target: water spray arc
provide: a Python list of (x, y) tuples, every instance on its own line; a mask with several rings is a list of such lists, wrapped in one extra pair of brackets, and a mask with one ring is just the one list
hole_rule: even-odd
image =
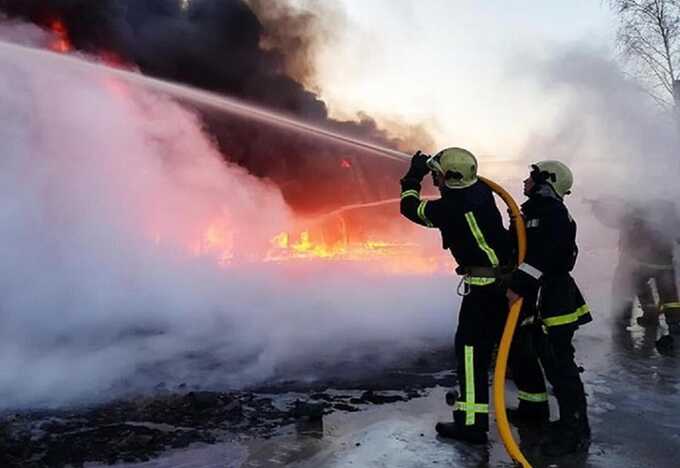
[[(163, 93), (182, 100), (271, 125), (289, 129), (322, 139), (329, 140), (366, 151), (373, 155), (406, 163), (410, 161), (411, 156), (406, 153), (351, 137), (280, 114), (230, 98), (186, 86), (148, 77), (135, 73), (83, 60), (79, 58), (0, 41), (0, 54), (19, 60), (33, 60), (42, 64), (68, 65), (79, 71), (117, 78), (125, 82)], [(518, 300), (511, 308), (505, 327), (497, 358), (494, 376), (494, 398), (499, 432), (510, 456), (524, 467), (531, 466), (524, 457), (512, 437), (505, 410), (504, 390), (505, 374), (509, 350), (522, 302)], [(513, 223), (517, 231), (519, 259), (521, 264), (526, 248), (526, 240), (523, 222), (516, 203), (504, 189), (490, 180), (479, 177), (501, 197), (511, 210)], [(376, 203), (392, 203), (393, 199)]]
[(276, 126), (331, 140), (394, 160), (401, 161), (409, 157), (402, 152), (357, 139), (274, 112), (232, 98), (228, 98), (218, 94), (150, 77), (98, 63), (86, 61), (76, 57), (0, 41), (0, 53), (20, 59), (35, 59), (44, 64), (54, 63), (74, 67), (80, 71), (93, 73), (116, 78), (131, 84), (134, 84), (209, 108)]

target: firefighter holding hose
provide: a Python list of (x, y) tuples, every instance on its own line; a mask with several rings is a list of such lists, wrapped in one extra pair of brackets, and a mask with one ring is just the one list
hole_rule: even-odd
[[(457, 272), (463, 276), (457, 292), (463, 296), (455, 339), (455, 350), (460, 396), (454, 407), (454, 422), (438, 423), (435, 430), (442, 436), (480, 445), (487, 441), (489, 404), (488, 385), (488, 373), (493, 349), (499, 339), (508, 310), (505, 289), (500, 287), (498, 277), (511, 258), (510, 236), (504, 227), (490, 187), (477, 178), (477, 161), (473, 154), (463, 148), (446, 148), (431, 158), (419, 151), (413, 156), (409, 170), (401, 180), (401, 214), (412, 221), (426, 227), (440, 229), (443, 248), (449, 250), (458, 264)], [(431, 170), (442, 196), (434, 201), (420, 199), (421, 181)]]
[(569, 193), (573, 183), (573, 176), (568, 167), (559, 161), (541, 161), (531, 166), (532, 171), (524, 183), (524, 193), (529, 199), (521, 206), (527, 234), (527, 252), (524, 260), (508, 281), (507, 297), (511, 304), (520, 297), (524, 298), (522, 314), (510, 355), (510, 365), (513, 377), (518, 389), (519, 405), (517, 409), (508, 411), (508, 418), (515, 423), (547, 423), (549, 416), (548, 396), (542, 369), (553, 388), (559, 405), (560, 419), (548, 426), (547, 436), (541, 445), (544, 455), (557, 456), (588, 449), (590, 438), (586, 399), (579, 369), (574, 360), (573, 336), (578, 327), (592, 321), (589, 309), (571, 275), (577, 256), (576, 225), (563, 201), (564, 196)]

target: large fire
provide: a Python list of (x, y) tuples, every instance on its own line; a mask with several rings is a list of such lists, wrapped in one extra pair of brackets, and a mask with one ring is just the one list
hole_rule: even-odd
[(359, 217), (332, 214), (313, 221), (299, 221), (299, 228), (274, 234), (268, 242), (254, 248), (252, 244), (245, 247), (239, 244), (239, 234), (224, 222), (217, 220), (207, 223), (195, 240), (189, 243), (188, 250), (194, 256), (213, 258), (222, 266), (257, 262), (290, 266), (297, 264), (317, 263), (330, 265), (354, 265), (366, 270), (392, 274), (431, 274), (451, 272), (453, 267), (450, 257), (426, 240), (433, 240), (432, 236), (416, 238), (408, 234), (400, 234), (391, 229), (384, 229), (384, 223), (378, 222), (372, 225)]
[(391, 233), (373, 233), (367, 237), (360, 230), (348, 231), (344, 222), (333, 225), (342, 229), (329, 237), (328, 225), (314, 224), (301, 230), (283, 231), (275, 235), (267, 242), (255, 247), (251, 243), (246, 246), (240, 245), (238, 232), (222, 220), (215, 219), (198, 230), (194, 240), (176, 243), (172, 235), (164, 236), (156, 230), (149, 237), (157, 246), (173, 244), (183, 249), (189, 256), (213, 260), (219, 265), (225, 267), (259, 263), (286, 266), (318, 264), (356, 266), (363, 270), (398, 275), (423, 275), (442, 274), (453, 271), (452, 259), (439, 249), (415, 239), (395, 239)]
[(360, 264), (364, 268), (395, 274), (431, 274), (444, 272), (451, 267), (446, 264), (446, 256), (440, 253), (425, 252), (420, 245), (412, 242), (399, 242), (383, 240), (370, 240), (328, 244), (320, 240), (313, 240), (310, 231), (303, 231), (295, 235), (284, 232), (272, 238), (272, 248), (266, 253), (265, 262), (322, 261), (330, 263), (349, 263)]
[[(239, 245), (238, 227), (234, 228), (221, 217), (206, 221), (203, 226), (196, 226), (194, 238), (179, 242), (188, 254), (195, 257), (212, 258), (221, 266), (235, 265), (244, 262), (256, 262), (291, 265), (296, 263), (323, 262), (330, 264), (348, 264), (357, 265), (364, 269), (394, 274), (431, 274), (452, 271), (450, 258), (439, 250), (424, 248), (421, 242), (400, 234), (392, 228), (385, 228), (384, 223), (373, 221), (375, 213), (369, 212), (377, 207), (389, 206), (391, 225), (399, 214), (392, 199), (368, 204), (351, 206), (346, 214), (342, 209), (315, 220), (299, 221), (296, 228), (273, 235), (268, 243), (256, 247)], [(48, 27), (53, 33), (53, 39), (49, 46), (52, 51), (68, 54), (74, 50), (65, 23), (59, 19), (53, 19), (48, 22)], [(117, 54), (99, 50), (98, 59), (106, 65), (118, 68), (131, 68)], [(124, 99), (130, 98), (126, 84), (114, 78), (105, 78), (103, 84), (113, 93)], [(179, 241), (173, 236), (151, 228), (150, 239), (158, 246)], [(350, 157), (339, 160), (339, 167), (344, 170), (356, 170)], [(365, 211), (370, 215), (358, 221), (356, 214)], [(357, 177), (356, 183), (363, 183), (362, 177)], [(382, 214), (376, 218), (384, 220), (385, 216)]]

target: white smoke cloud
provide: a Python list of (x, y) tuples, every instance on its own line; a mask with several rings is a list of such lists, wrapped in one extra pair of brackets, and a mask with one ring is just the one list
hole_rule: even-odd
[(653, 213), (658, 199), (675, 202), (677, 213), (680, 190), (676, 175), (680, 172), (680, 127), (674, 115), (661, 110), (638, 83), (629, 78), (607, 50), (593, 47), (586, 43), (573, 43), (558, 47), (545, 56), (520, 55), (513, 58), (508, 75), (520, 83), (530, 83), (539, 90), (544, 101), (554, 103), (554, 118), (543, 123), (540, 127), (527, 128), (527, 142), (520, 152), (524, 164), (543, 159), (559, 159), (571, 166), (575, 177), (574, 193), (565, 199), (579, 226), (578, 239), (581, 251), (574, 275), (594, 310), (598, 329), (607, 324), (611, 314), (611, 284), (619, 255), (619, 230), (604, 226), (592, 211), (590, 201), (600, 199), (615, 208), (638, 206), (645, 207), (648, 219), (657, 226), (657, 231), (668, 239), (679, 238), (678, 225), (669, 219), (661, 219)]
[(677, 155), (680, 139), (679, 126), (673, 115), (660, 109), (639, 84), (627, 77), (616, 61), (611, 59), (607, 50), (595, 49), (586, 44), (578, 43), (562, 47), (548, 57), (523, 56), (517, 60), (512, 72), (514, 77), (532, 82), (539, 87), (545, 100), (554, 102), (555, 118), (539, 128), (527, 129), (530, 136), (521, 154), (527, 158), (560, 159), (573, 165), (579, 172), (576, 182), (580, 193), (609, 192), (625, 193), (632, 197), (674, 196), (679, 193), (673, 178), (680, 166), (680, 159)]
[[(0, 69), (0, 140), (3, 144), (0, 166), (0, 407), (73, 404), (116, 397), (125, 391), (152, 388), (161, 382), (227, 388), (259, 383), (276, 377), (315, 377), (323, 369), (342, 369), (345, 364), (370, 357), (374, 367), (395, 361), (415, 348), (449, 342), (454, 329), (455, 287), (451, 276), (415, 280), (409, 277), (384, 277), (362, 271), (359, 266), (338, 265), (335, 269), (312, 263), (291, 273), (287, 268), (245, 261), (236, 266), (220, 266), (213, 255), (191, 255), (192, 244), (211, 223), (226, 231), (238, 226), (234, 241), (245, 258), (294, 221), (277, 188), (225, 163), (193, 114), (166, 97), (69, 67), (49, 65), (3, 48)], [(34, 27), (13, 24), (0, 27), (0, 38), (43, 47), (51, 39)]]

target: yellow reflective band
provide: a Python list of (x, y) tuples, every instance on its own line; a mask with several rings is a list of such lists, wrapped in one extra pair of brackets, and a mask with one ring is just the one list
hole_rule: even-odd
[(533, 402), (548, 402), (548, 395), (546, 392), (538, 393), (533, 393), (521, 391), (518, 391), (518, 399)]
[(495, 278), (483, 277), (477, 277), (466, 276), (464, 279), (465, 283), (472, 285), (479, 286), (483, 286), (491, 284), (495, 282)]
[[(467, 405), (475, 405), (475, 389), (474, 366), (474, 348), (471, 346), (465, 346), (464, 349), (465, 371), (465, 385), (466, 389), (465, 396)], [(474, 410), (465, 409), (466, 415), (465, 425), (474, 425), (475, 421), (475, 414)]]
[(457, 401), (454, 405), (454, 411), (456, 410), (473, 413), (473, 421), (474, 419), (474, 413), (489, 413), (489, 404), (481, 404), (469, 403), (461, 401)]
[(671, 264), (660, 264), (650, 263), (639, 261), (634, 259), (630, 259), (631, 262), (644, 267), (657, 270), (673, 270), (673, 265)]
[(418, 191), (413, 189), (409, 190), (407, 190), (401, 193), (401, 199), (403, 199), (409, 197), (414, 197), (419, 199), (420, 197), (420, 195)]
[(477, 223), (474, 215), (471, 211), (465, 214), (465, 217), (476, 241), (481, 250), (485, 252), (492, 266), (498, 266), (499, 262), (497, 256), (495, 252), (487, 243)]
[(419, 205), (417, 210), (417, 214), (420, 219), (429, 227), (433, 227), (433, 225), (430, 220), (426, 217), (425, 212), (425, 208), (428, 202), (427, 200), (423, 200)]
[(571, 313), (558, 316), (550, 317), (542, 319), (544, 325), (547, 327), (563, 325), (575, 322), (582, 316), (590, 312), (589, 307), (585, 304)]
[(680, 302), (669, 302), (661, 304), (660, 309), (662, 311), (666, 309), (673, 309), (680, 308)]

